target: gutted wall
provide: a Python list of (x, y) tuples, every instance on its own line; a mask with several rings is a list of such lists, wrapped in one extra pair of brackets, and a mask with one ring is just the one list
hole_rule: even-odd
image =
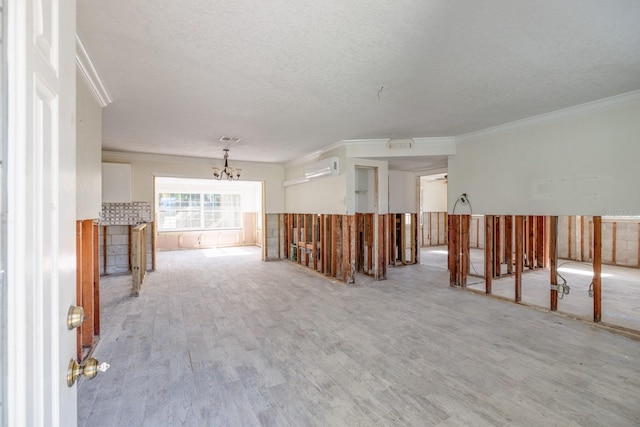
[(640, 91), (629, 94), (595, 103), (506, 125), (493, 129), (456, 138), (456, 155), (449, 159), (448, 212), (452, 211), (453, 205), (460, 194), (467, 193), (472, 203), (474, 214), (581, 215), (640, 215), (640, 168), (636, 165), (640, 154)]
[(102, 110), (83, 78), (76, 78), (76, 85), (76, 183), (76, 219), (81, 220), (98, 218), (101, 210), (102, 197), (101, 193), (102, 179), (101, 166)]
[[(154, 202), (154, 176), (212, 179), (211, 167), (222, 165), (223, 159), (210, 159), (154, 155), (146, 155), (130, 153), (102, 152), (102, 158), (103, 162), (124, 163), (130, 163), (132, 167), (132, 199), (138, 201), (145, 201)], [(266, 213), (274, 212), (278, 213), (284, 211), (284, 191), (282, 184), (284, 177), (284, 169), (282, 165), (252, 162), (237, 162), (230, 159), (231, 167), (243, 168), (242, 179), (246, 181), (265, 181)]]

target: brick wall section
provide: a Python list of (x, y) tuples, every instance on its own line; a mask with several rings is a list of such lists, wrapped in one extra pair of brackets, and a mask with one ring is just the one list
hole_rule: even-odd
[[(282, 257), (284, 256), (284, 222), (283, 224), (284, 215), (272, 214), (266, 214), (266, 224), (267, 246), (266, 250), (267, 254), (267, 260), (274, 260), (279, 259), (278, 254)], [(278, 224), (280, 221), (280, 236), (278, 236)], [(280, 243), (280, 248), (277, 247)]]

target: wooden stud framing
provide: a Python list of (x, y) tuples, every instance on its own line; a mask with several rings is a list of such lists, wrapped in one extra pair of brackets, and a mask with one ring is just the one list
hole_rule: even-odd
[(82, 305), (86, 319), (82, 325), (82, 347), (89, 347), (93, 344), (94, 328), (94, 311), (95, 307), (94, 300), (94, 291), (93, 244), (93, 220), (84, 220), (81, 225), (82, 229), (81, 236), (82, 241), (81, 246), (81, 269)]
[(580, 240), (579, 257), (579, 261), (584, 261), (584, 225), (585, 223), (584, 216), (580, 216), (579, 218), (580, 224)]
[(546, 232), (546, 225), (545, 227), (546, 219), (544, 216), (536, 216), (535, 219), (537, 224), (536, 227), (536, 267), (542, 268), (546, 267), (546, 263), (545, 259), (547, 256), (545, 249), (547, 245)]
[(601, 308), (601, 287), (602, 283), (601, 279), (602, 263), (602, 222), (600, 216), (594, 216), (593, 219), (594, 227), (593, 250), (593, 301), (594, 305), (593, 312), (593, 316), (594, 322), (600, 322), (602, 313)]
[(457, 223), (457, 215), (448, 215), (448, 233), (449, 237), (448, 242), (448, 263), (450, 275), (450, 286), (456, 286), (457, 278), (457, 274), (458, 260), (456, 247)]
[[(513, 274), (513, 216), (508, 214), (505, 218), (505, 229), (504, 233), (505, 237), (505, 260), (507, 268), (507, 274)], [(494, 277), (500, 277), (501, 271), (495, 273)]]
[(130, 224), (128, 227), (128, 270), (131, 271), (132, 269), (132, 227)]
[(501, 277), (502, 249), (501, 240), (502, 236), (501, 223), (501, 216), (497, 215), (496, 214), (494, 222), (494, 271), (495, 277)]
[[(281, 227), (283, 219), (283, 215), (281, 214), (277, 214), (277, 233), (278, 255), (278, 259), (282, 259), (282, 252)], [(263, 233), (265, 232), (265, 228), (263, 224)], [(268, 233), (265, 235), (268, 236)]]
[(340, 236), (339, 221), (338, 215), (333, 214), (335, 215), (331, 215), (332, 242), (331, 243), (331, 277), (338, 277), (339, 257), (339, 247), (338, 245)]
[(592, 220), (590, 221), (589, 222), (589, 260), (593, 260), (593, 220)]
[(318, 215), (312, 215), (312, 266), (314, 271), (318, 271), (318, 251), (317, 253), (318, 245)]
[(535, 241), (536, 233), (536, 224), (534, 220), (535, 216), (529, 216), (525, 217), (527, 222), (528, 236), (527, 254), (528, 268), (533, 270), (535, 267), (535, 257), (536, 239)]
[[(550, 286), (557, 286), (557, 240), (558, 220), (558, 216), (551, 216), (549, 220), (549, 251), (550, 273)], [(550, 289), (550, 311), (557, 311), (558, 305), (558, 294), (557, 290)]]
[(349, 249), (349, 253), (350, 257), (349, 262), (349, 271), (347, 281), (347, 283), (355, 283), (356, 274), (357, 242), (357, 228), (356, 219), (353, 215), (349, 217), (349, 240), (350, 244)]
[(638, 225), (638, 267), (640, 267), (640, 222)]
[(492, 291), (493, 265), (493, 239), (494, 215), (485, 215), (485, 260), (484, 264), (485, 274), (485, 292), (490, 295)]
[(349, 252), (349, 245), (350, 239), (349, 230), (349, 226), (348, 222), (349, 218), (347, 215), (342, 215), (342, 230), (341, 228), (342, 234), (342, 256), (341, 273), (342, 280), (346, 282), (348, 278), (349, 263), (350, 259)]
[(376, 236), (378, 243), (378, 249), (377, 253), (378, 259), (377, 267), (375, 275), (375, 278), (379, 280), (386, 279), (387, 264), (386, 260), (388, 252), (387, 251), (387, 237), (386, 229), (388, 224), (387, 219), (387, 215), (378, 215), (378, 231)]
[(412, 241), (413, 263), (418, 264), (420, 260), (420, 252), (418, 238), (418, 213), (414, 213), (412, 216), (412, 224), (413, 234), (412, 232), (413, 237)]
[[(99, 226), (92, 221), (93, 245), (93, 251), (92, 255), (93, 263), (93, 279), (94, 301), (94, 335), (100, 335), (101, 326), (100, 321), (101, 317), (100, 312), (100, 285), (99, 262)], [(152, 253), (156, 252), (152, 248)]]
[(107, 253), (107, 226), (103, 226), (103, 274), (107, 275), (107, 258), (108, 260)]
[(524, 216), (518, 214), (515, 218), (515, 301), (520, 302), (522, 298), (522, 278), (524, 255)]
[[(440, 217), (441, 215), (439, 211), (436, 216), (436, 239), (437, 245), (439, 245), (441, 244), (440, 239)], [(446, 223), (446, 218), (444, 220)]]
[(466, 286), (467, 282), (467, 276), (469, 272), (470, 264), (469, 260), (470, 258), (470, 240), (469, 236), (470, 232), (470, 225), (471, 215), (461, 215), (461, 236), (459, 240), (460, 251), (461, 255), (460, 276), (460, 286)]

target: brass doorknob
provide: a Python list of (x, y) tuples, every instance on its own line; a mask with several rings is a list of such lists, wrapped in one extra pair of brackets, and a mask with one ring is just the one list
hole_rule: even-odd
[(67, 320), (67, 326), (69, 330), (71, 330), (78, 327), (82, 324), (85, 319), (83, 307), (77, 306), (70, 306), (68, 311)]
[(67, 372), (67, 381), (68, 387), (72, 387), (80, 375), (84, 375), (88, 379), (92, 379), (100, 372), (104, 372), (111, 366), (104, 362), (100, 364), (96, 358), (89, 358), (83, 365), (79, 365), (74, 358), (70, 360)]

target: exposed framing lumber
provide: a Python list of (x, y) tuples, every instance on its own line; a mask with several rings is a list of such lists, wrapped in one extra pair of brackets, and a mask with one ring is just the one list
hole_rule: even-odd
[(347, 282), (348, 277), (349, 273), (349, 263), (350, 259), (349, 252), (350, 237), (349, 230), (349, 217), (346, 215), (342, 215), (342, 243), (342, 247), (341, 254), (342, 252), (341, 276), (343, 281)]
[(132, 226), (128, 224), (128, 270), (131, 271), (132, 269)]
[(601, 277), (602, 267), (602, 223), (601, 216), (594, 216), (593, 219), (594, 227), (593, 250), (593, 316), (594, 322), (600, 322), (602, 313), (601, 310), (601, 296), (602, 298), (601, 289), (602, 281)]
[[(101, 320), (100, 303), (100, 285), (99, 262), (99, 226), (92, 221), (93, 245), (93, 251), (92, 255), (93, 263), (93, 279), (94, 301), (94, 335), (100, 335), (101, 325), (100, 318)], [(152, 254), (154, 252), (152, 248)]]
[(485, 290), (486, 294), (492, 294), (493, 263), (493, 256), (494, 258), (493, 249), (493, 239), (494, 215), (485, 215), (485, 258), (484, 262), (485, 276)]
[(470, 225), (471, 215), (461, 215), (461, 235), (459, 241), (460, 251), (461, 255), (460, 276), (460, 286), (466, 286), (467, 282), (467, 277), (469, 272), (470, 266)]
[(585, 217), (580, 215), (579, 219), (580, 223), (580, 240), (579, 257), (579, 261), (584, 261), (584, 231)]
[(457, 247), (456, 249), (457, 241), (457, 229), (458, 217), (455, 215), (449, 215), (448, 218), (448, 233), (449, 237), (448, 244), (448, 263), (450, 275), (450, 286), (456, 286), (457, 280), (457, 269), (458, 265)]
[(638, 225), (638, 259), (638, 267), (640, 267), (640, 222)]
[[(441, 213), (439, 212), (437, 212), (436, 217), (436, 239), (437, 245), (440, 245), (441, 244), (440, 239), (440, 219)], [(446, 220), (446, 216), (444, 220), (443, 221), (443, 225)]]
[(546, 231), (546, 218), (543, 216), (536, 216), (535, 220), (537, 224), (536, 227), (536, 267), (541, 268), (547, 267), (546, 266), (545, 258), (548, 257), (545, 250), (545, 246), (547, 246)]
[(355, 216), (349, 216), (349, 243), (350, 241), (349, 253), (350, 257), (349, 262), (349, 271), (347, 279), (347, 283), (355, 283), (356, 273), (357, 243), (357, 229), (356, 220)]
[(501, 240), (502, 236), (501, 223), (501, 216), (497, 215), (494, 218), (494, 269), (495, 277), (501, 277), (502, 249)]
[(515, 297), (514, 295), (515, 302), (520, 302), (522, 298), (522, 277), (524, 257), (524, 216), (518, 214), (515, 218)]
[[(507, 268), (507, 274), (513, 274), (513, 216), (511, 215), (507, 215), (504, 220), (505, 224), (505, 228), (504, 232), (505, 238), (505, 260)], [(501, 277), (501, 270), (495, 273), (494, 277)]]
[(338, 215), (333, 214), (335, 215), (331, 215), (332, 240), (331, 245), (331, 277), (338, 277), (339, 257), (339, 235), (340, 237), (339, 220)]
[(535, 268), (535, 257), (536, 239), (535, 241), (536, 233), (536, 223), (533, 216), (526, 217), (528, 234), (527, 257), (528, 263), (528, 267), (530, 270)]
[(573, 217), (569, 215), (567, 218), (567, 229), (568, 227), (567, 234), (567, 240), (568, 254), (567, 258), (572, 260), (572, 250), (573, 240), (572, 231)]
[(386, 279), (387, 265), (386, 258), (388, 253), (387, 250), (387, 235), (386, 231), (388, 223), (387, 220), (387, 215), (378, 215), (378, 230), (376, 238), (378, 242), (378, 249), (377, 253), (378, 261), (376, 270), (375, 277), (378, 280)]
[(86, 319), (82, 325), (82, 347), (92, 347), (93, 341), (95, 320), (94, 313), (95, 308), (94, 297), (94, 270), (93, 263), (94, 245), (93, 220), (83, 220), (81, 227), (81, 270), (82, 305)]
[[(282, 232), (281, 227), (283, 219), (283, 215), (279, 213), (278, 215), (277, 213), (277, 235), (278, 255), (278, 259), (282, 259), (282, 242), (281, 237), (282, 239), (281, 232)], [(263, 226), (263, 232), (265, 231)], [(268, 237), (268, 233), (265, 236)], [(265, 239), (266, 242), (266, 237)]]
[(303, 217), (303, 225), (304, 223), (303, 236), (304, 236), (302, 240), (304, 243), (303, 249), (304, 259), (304, 265), (309, 268), (309, 252), (307, 246), (308, 241), (309, 243), (309, 227), (309, 214), (304, 214)]
[(312, 266), (314, 271), (318, 271), (318, 250), (317, 252), (318, 246), (318, 216), (313, 214), (312, 219)]
[(418, 238), (418, 227), (419, 223), (418, 218), (418, 214), (413, 212), (412, 217), (412, 234), (413, 238), (412, 241), (413, 263), (418, 264), (420, 260), (420, 254)]
[[(549, 252), (550, 274), (550, 286), (557, 286), (557, 250), (558, 246), (557, 242), (558, 220), (558, 216), (550, 216), (549, 221)], [(558, 305), (558, 291), (550, 288), (550, 311), (557, 311)]]

